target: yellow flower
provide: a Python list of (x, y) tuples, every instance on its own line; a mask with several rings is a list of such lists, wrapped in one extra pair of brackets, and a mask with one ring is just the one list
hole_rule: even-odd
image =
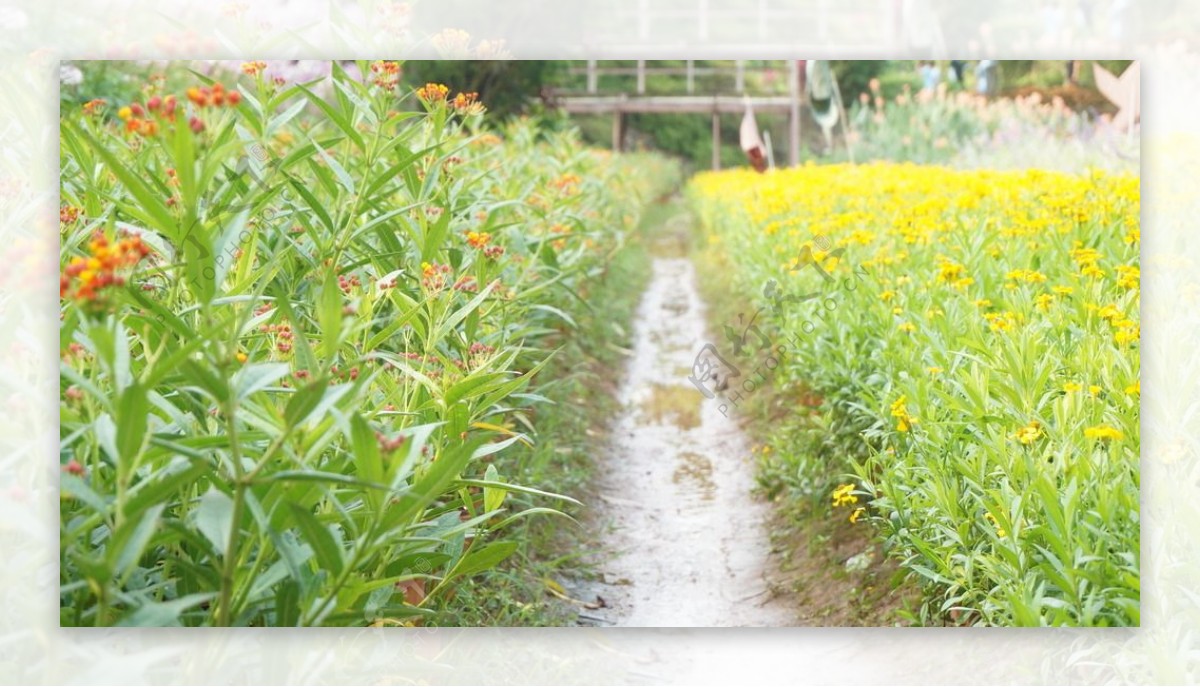
[(834, 507), (853, 504), (859, 502), (857, 496), (853, 494), (854, 488), (854, 484), (841, 484), (833, 491), (832, 498)]
[(1119, 309), (1114, 305), (1110, 304), (1100, 308), (1098, 315), (1103, 319), (1111, 321), (1116, 319), (1123, 318), (1123, 316)]
[(865, 508), (859, 507), (854, 510), (849, 517), (849, 522), (856, 523), (865, 513)]
[(1140, 380), (1133, 384), (1125, 387), (1125, 393), (1131, 395), (1140, 395)]
[(1043, 433), (1038, 422), (1034, 420), (1024, 427), (1020, 428), (1014, 436), (1021, 444), (1028, 445), (1032, 443), (1042, 436)]
[(1012, 312), (1007, 311), (998, 313), (985, 313), (984, 317), (987, 321), (991, 330), (997, 332), (1002, 332), (1010, 330), (1019, 318)]
[(899, 324), (898, 328), (900, 331), (908, 333), (914, 332), (916, 328), (914, 324), (907, 322)]
[(1035, 298), (1035, 305), (1039, 310), (1048, 311), (1054, 299), (1054, 296), (1050, 294), (1041, 294)]
[(896, 294), (893, 290), (886, 290), (879, 294), (880, 299), (884, 302), (889, 302), (895, 298)]
[(935, 366), (927, 367), (927, 372), (931, 375), (935, 375), (939, 374), (943, 372), (943, 368)]
[(957, 283), (966, 277), (964, 266), (944, 258), (939, 262), (939, 272), (938, 277), (939, 281), (953, 284)]
[(1098, 396), (1101, 392), (1103, 388), (1098, 385), (1090, 385), (1088, 388), (1089, 392), (1092, 396)]
[(1139, 287), (1140, 279), (1140, 269), (1135, 266), (1118, 266), (1116, 269), (1118, 274), (1117, 285), (1122, 288), (1131, 289), (1135, 289)]
[(900, 432), (907, 432), (916, 421), (908, 412), (906, 406), (906, 395), (901, 395), (897, 400), (893, 402), (890, 409), (891, 415), (897, 419), (897, 423), (896, 430)]
[(1046, 276), (1037, 271), (1021, 269), (1009, 271), (1006, 276), (1009, 280), (1026, 282), (1031, 283), (1041, 283), (1046, 281)]
[(1056, 286), (1051, 289), (1055, 294), (1062, 295), (1069, 295), (1074, 292), (1074, 288), (1069, 286)]
[(1098, 425), (1085, 429), (1085, 437), (1090, 439), (1109, 440), (1119, 440), (1124, 438), (1123, 433), (1119, 430), (1110, 426), (1104, 425)]
[(1002, 537), (1007, 536), (1007, 532), (999, 524), (996, 518), (989, 512), (985, 514), (985, 519), (995, 528), (997, 536)]
[(239, 363), (245, 363), (248, 359), (247, 354), (241, 351), (237, 352), (235, 357)]
[(1064, 391), (1068, 393), (1078, 392), (1082, 390), (1082, 386), (1080, 384), (1072, 382), (1068, 382), (1063, 385)]
[(1140, 327), (1134, 326), (1120, 328), (1114, 335), (1114, 341), (1119, 345), (1126, 345), (1140, 340)]

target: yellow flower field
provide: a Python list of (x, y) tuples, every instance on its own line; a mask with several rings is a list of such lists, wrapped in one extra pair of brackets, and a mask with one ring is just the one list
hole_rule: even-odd
[[(770, 486), (825, 507), (847, 501), (847, 475), (865, 513), (832, 512), (872, 526), (924, 591), (917, 621), (1013, 625), (1137, 625), (1139, 615), (1139, 178), (1094, 172), (1080, 176), (1040, 171), (967, 171), (902, 164), (876, 164), (809, 166), (760, 174), (747, 169), (699, 174), (688, 187), (712, 260), (730, 267), (737, 293), (757, 309), (789, 353), (774, 377), (777, 389), (807, 388), (823, 396), (819, 433), (809, 415), (797, 412), (778, 428), (766, 473)], [(784, 296), (764, 300), (768, 281), (776, 280)]]

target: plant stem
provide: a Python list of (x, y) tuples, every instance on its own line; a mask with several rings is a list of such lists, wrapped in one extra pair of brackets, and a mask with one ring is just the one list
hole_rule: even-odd
[(238, 558), (236, 554), (240, 541), (241, 529), (240, 525), (245, 503), (245, 493), (248, 483), (244, 477), (236, 421), (236, 401), (231, 398), (227, 403), (224, 410), (235, 479), (232, 516), (221, 576), (221, 586), (217, 620), (218, 626), (229, 626), (232, 621), (232, 602), (235, 570)]

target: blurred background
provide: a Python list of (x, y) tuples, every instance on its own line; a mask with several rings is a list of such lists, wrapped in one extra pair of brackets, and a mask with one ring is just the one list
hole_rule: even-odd
[[(969, 167), (986, 157), (988, 166), (1002, 168), (1034, 167), (1075, 171), (1090, 167), (1134, 171), (1140, 163), (1139, 147), (1131, 126), (1112, 124), (1119, 107), (1097, 87), (1096, 72), (1121, 75), (1131, 60), (836, 60), (824, 62), (780, 60), (538, 60), (476, 59), (405, 61), (402, 79), (413, 88), (432, 81), (476, 93), (495, 118), (529, 117), (551, 131), (576, 125), (587, 143), (626, 150), (656, 150), (680, 158), (690, 170), (746, 165), (739, 129), (749, 109), (774, 163), (898, 160)], [(162, 67), (154, 61), (65, 63), (59, 68), (63, 109), (97, 97), (116, 102), (133, 100), (138, 87)], [(314, 60), (268, 60), (268, 74), (291, 82), (317, 79), (329, 73), (329, 62)], [(836, 93), (822, 93), (809, 74), (827, 66)], [(236, 72), (239, 63), (196, 62), (197, 70)], [(793, 108), (799, 123), (793, 132), (790, 125)]]

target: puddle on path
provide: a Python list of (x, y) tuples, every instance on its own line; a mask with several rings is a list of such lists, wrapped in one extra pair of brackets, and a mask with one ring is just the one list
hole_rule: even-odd
[(650, 394), (639, 404), (642, 415), (651, 423), (659, 425), (671, 424), (685, 430), (697, 427), (700, 423), (701, 401), (705, 399), (691, 386), (686, 387), (675, 384), (652, 384)]
[(696, 290), (694, 268), (673, 250), (654, 259), (652, 279), (636, 316), (633, 354), (619, 394), (623, 409), (616, 421), (599, 471), (600, 509), (592, 521), (607, 549), (598, 567), (604, 580), (575, 591), (579, 598), (603, 597), (606, 607), (585, 612), (581, 624), (673, 627), (686, 626), (783, 626), (796, 624), (796, 615), (783, 599), (773, 598), (765, 576), (774, 568), (766, 526), (769, 516), (766, 506), (752, 496), (754, 465), (747, 440), (734, 420), (721, 415), (716, 402), (706, 400), (687, 379), (696, 351), (708, 339), (703, 304)]

